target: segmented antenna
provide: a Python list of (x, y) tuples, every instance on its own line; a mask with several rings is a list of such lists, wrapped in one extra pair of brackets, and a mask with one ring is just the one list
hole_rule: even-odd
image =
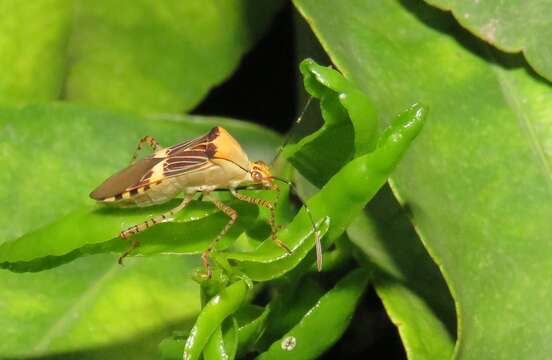
[[(296, 126), (300, 124), (313, 99), (313, 98), (312, 94), (308, 99), (303, 108), (303, 109), (296, 120), (292, 126), (292, 129)], [(293, 131), (289, 131), (284, 141), (280, 147), (279, 148), (276, 154), (270, 164), (274, 164), (277, 159), (282, 152), (285, 147), (289, 142)]]
[[(322, 271), (323, 260), (323, 256), (319, 230), (315, 223), (311, 213), (310, 209), (306, 203), (299, 197), (299, 194), (294, 184), (289, 180), (273, 176), (272, 177), (273, 179), (281, 181), (287, 184), (292, 190), (299, 198), (303, 204), (311, 222), (314, 230), (316, 250), (317, 267), (318, 271)], [(292, 131), (295, 126), (300, 124), (313, 99), (313, 95), (310, 95), (297, 119), (292, 126)], [(293, 132), (289, 131), (284, 141), (278, 150), (276, 154), (271, 162), (271, 165), (275, 163), (285, 147), (289, 142), (291, 138)]]
[[(317, 266), (317, 270), (322, 271), (323, 260), (323, 256), (322, 247), (319, 230), (312, 216), (310, 209), (306, 203), (301, 200), (303, 204), (306, 212), (310, 220), (313, 227), (315, 238), (316, 258)], [(289, 180), (281, 178), (275, 176), (271, 176), (272, 179), (278, 180), (287, 184), (298, 197), (297, 189), (294, 184)]]
[[(273, 179), (281, 181), (287, 184), (291, 189), (299, 198), (303, 204), (311, 222), (313, 227), (315, 238), (317, 269), (318, 271), (322, 271), (323, 259), (323, 255), (321, 242), (320, 235), (318, 228), (315, 223), (311, 213), (310, 209), (306, 203), (299, 197), (299, 194), (294, 184), (289, 180), (282, 178), (272, 176)], [(292, 130), (296, 126), (300, 124), (313, 99), (313, 95), (310, 95), (297, 119), (292, 126)], [(289, 131), (284, 141), (278, 150), (276, 154), (271, 162), (271, 165), (275, 163), (285, 147), (289, 142), (293, 133), (294, 132)]]

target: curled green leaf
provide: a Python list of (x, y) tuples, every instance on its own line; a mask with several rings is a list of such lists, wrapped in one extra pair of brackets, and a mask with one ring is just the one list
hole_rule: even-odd
[(353, 158), (369, 152), (374, 149), (377, 138), (377, 115), (371, 100), (335, 69), (319, 65), (310, 59), (305, 59), (299, 67), (303, 75), (305, 88), (313, 97), (320, 99), (320, 105), (324, 123), (320, 129), (302, 139), (297, 143), (286, 147), (284, 154), (290, 161), (309, 181), (320, 187), (348, 161)]
[[(38, 271), (62, 264), (81, 256), (109, 252), (122, 253), (130, 244), (118, 236), (121, 230), (145, 220), (155, 214), (171, 208), (178, 201), (174, 201), (160, 207), (132, 209), (120, 209), (95, 206), (84, 207), (49, 225), (14, 240), (0, 244), (0, 266), (14, 271)], [(227, 222), (227, 216), (219, 212), (210, 204), (197, 203), (176, 215), (173, 221), (161, 224), (133, 237), (142, 244), (133, 251), (131, 255), (147, 255), (163, 253), (171, 253), (192, 254), (204, 251)], [(234, 206), (241, 215), (235, 225), (220, 242), (219, 248), (227, 247), (247, 228), (254, 223), (258, 215), (258, 208), (238, 201)]]
[(249, 304), (245, 304), (235, 315), (238, 322), (238, 339), (239, 343), (238, 348), (238, 355), (242, 355), (252, 350), (257, 341), (264, 331), (265, 329), (267, 319), (271, 311), (270, 306), (262, 307)]
[(238, 325), (237, 321), (233, 316), (225, 320), (222, 326), (219, 326), (211, 336), (203, 352), (203, 358), (206, 360), (233, 360), (236, 356), (238, 345)]
[[(267, 351), (260, 355), (259, 359), (263, 360), (272, 359), (313, 359), (319, 356), (334, 343), (339, 339), (349, 324), (358, 301), (363, 293), (370, 278), (367, 272), (363, 269), (356, 269), (339, 281), (334, 288), (324, 295), (303, 317), (299, 323), (295, 326), (280, 339), (273, 343)], [(320, 331), (320, 329), (327, 329), (327, 331)]]
[(198, 359), (209, 339), (215, 331), (227, 317), (237, 311), (244, 301), (248, 291), (248, 287), (245, 282), (240, 280), (223, 289), (220, 293), (212, 298), (202, 310), (195, 323), (185, 344), (183, 356), (184, 360), (193, 360)]
[[(399, 114), (377, 140), (377, 147), (374, 151), (356, 158), (344, 166), (337, 174), (332, 177), (322, 189), (307, 202), (315, 221), (329, 226), (326, 243), (331, 242), (341, 235), (386, 181), (393, 170), (423, 126), (427, 111), (422, 105), (414, 104), (407, 110)], [(289, 245), (292, 250), (292, 254), (286, 254), (268, 239), (256, 251), (245, 253), (228, 253), (224, 255), (227, 259), (233, 259), (239, 263), (239, 268), (253, 280), (262, 281), (275, 278), (291, 270), (307, 255), (314, 245), (314, 241), (305, 241), (309, 235), (305, 235), (309, 228), (313, 229), (304, 207), (281, 233), (280, 238)]]

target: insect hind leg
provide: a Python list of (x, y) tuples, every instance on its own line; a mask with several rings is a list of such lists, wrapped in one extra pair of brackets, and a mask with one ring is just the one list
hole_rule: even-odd
[[(155, 225), (164, 221), (185, 208), (189, 204), (193, 198), (193, 194), (188, 194), (182, 201), (179, 205), (171, 210), (160, 215), (154, 217), (144, 222), (135, 225), (125, 230), (120, 232), (120, 238), (127, 239), (133, 235), (143, 231)], [(129, 255), (139, 244), (138, 240), (133, 240), (131, 244), (127, 250), (119, 257), (118, 262), (119, 264), (123, 265), (123, 259)]]
[(131, 159), (131, 164), (135, 162), (138, 156), (139, 151), (141, 150), (144, 144), (148, 144), (151, 148), (153, 152), (154, 152), (160, 149), (161, 147), (157, 140), (151, 136), (144, 136), (138, 143), (138, 144), (134, 153)]
[(213, 203), (218, 209), (227, 215), (230, 219), (222, 230), (217, 236), (211, 243), (207, 249), (201, 256), (203, 264), (206, 270), (207, 278), (209, 278), (212, 276), (212, 272), (211, 268), (209, 264), (209, 257), (216, 247), (218, 243), (236, 221), (238, 216), (238, 214), (236, 210), (225, 204), (220, 200), (209, 193), (204, 193), (204, 198), (209, 201)]

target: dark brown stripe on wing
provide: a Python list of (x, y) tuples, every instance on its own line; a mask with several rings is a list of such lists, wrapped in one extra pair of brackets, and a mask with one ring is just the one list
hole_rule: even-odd
[(219, 127), (213, 127), (209, 133), (203, 136), (175, 146), (169, 148), (167, 153), (169, 156), (174, 155), (181, 155), (181, 153), (191, 151), (199, 151), (204, 153), (208, 150), (209, 144), (213, 141), (219, 136), (220, 132)]
[(212, 141), (216, 139), (219, 136), (220, 132), (219, 127), (215, 127), (211, 129), (211, 130), (205, 137), (208, 141)]
[(206, 142), (207, 144), (210, 140), (207, 139), (207, 136), (202, 136), (204, 137), (197, 138), (186, 142), (181, 144), (178, 144), (168, 148), (168, 156), (173, 155), (181, 151), (185, 151), (190, 150), (196, 147), (200, 147), (205, 145)]
[(183, 149), (190, 147), (193, 143), (197, 143), (197, 142), (202, 139), (195, 139), (179, 144), (173, 146), (168, 148), (168, 150), (167, 154), (170, 155), (171, 155), (180, 150)]
[(217, 151), (217, 146), (213, 143), (209, 143), (206, 149), (205, 153), (209, 159), (212, 159), (215, 155)]

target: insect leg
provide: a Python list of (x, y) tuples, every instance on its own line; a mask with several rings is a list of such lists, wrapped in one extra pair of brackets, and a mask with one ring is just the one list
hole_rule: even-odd
[[(142, 223), (133, 226), (125, 230), (120, 232), (120, 238), (127, 239), (131, 236), (157, 224), (171, 217), (175, 214), (183, 209), (190, 203), (193, 198), (193, 194), (187, 194), (181, 203), (176, 207), (171, 210), (160, 215), (154, 217)], [(140, 243), (134, 239), (129, 248), (120, 256), (118, 260), (119, 264), (122, 264), (124, 258), (130, 254), (133, 249), (137, 247)]]
[(207, 277), (210, 278), (212, 274), (208, 259), (210, 255), (215, 248), (217, 244), (220, 240), (228, 231), (235, 222), (239, 214), (232, 208), (225, 204), (217, 198), (208, 193), (204, 193), (206, 199), (211, 202), (220, 210), (231, 218), (222, 230), (212, 242), (209, 246), (206, 251), (203, 252), (202, 257), (203, 264), (206, 269), (207, 273)]
[(275, 205), (269, 201), (264, 199), (256, 198), (243, 194), (238, 193), (235, 189), (230, 189), (232, 195), (238, 199), (249, 203), (264, 207), (270, 210), (270, 216), (269, 223), (272, 229), (272, 239), (277, 245), (283, 249), (288, 253), (291, 253), (291, 251), (286, 244), (277, 238), (277, 234), (279, 227), (275, 221)]
[(131, 160), (131, 164), (135, 162), (137, 158), (138, 154), (138, 153), (142, 148), (144, 144), (149, 144), (152, 149), (153, 153), (161, 148), (160, 144), (152, 137), (150, 136), (144, 136), (139, 142)]

